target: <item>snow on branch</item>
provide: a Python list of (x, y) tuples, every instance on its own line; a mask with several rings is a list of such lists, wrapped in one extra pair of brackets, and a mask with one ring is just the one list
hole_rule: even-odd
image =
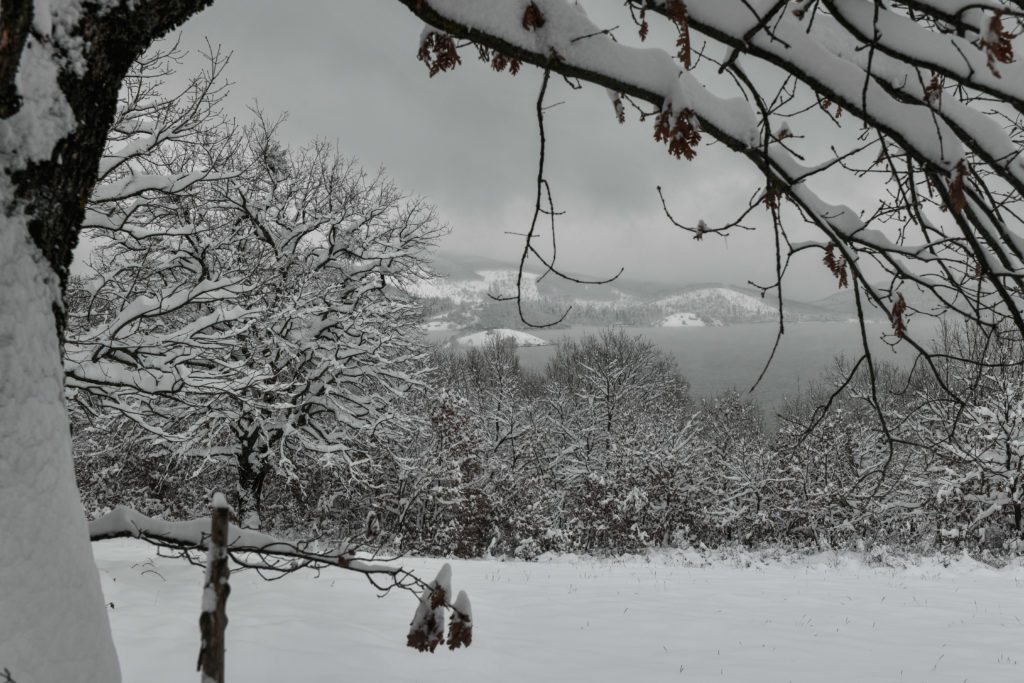
[(456, 600), (452, 601), (451, 566), (446, 562), (439, 571), (435, 579), (425, 586), (420, 596), (418, 607), (410, 624), (410, 629), (407, 639), (407, 645), (422, 652), (434, 652), (437, 646), (444, 641), (444, 624), (446, 607), (453, 611), (450, 623), (448, 642), (449, 648), (454, 650), (462, 646), (469, 647), (472, 641), (472, 611), (469, 599), (464, 591), (460, 591)]
[[(231, 523), (228, 528), (227, 549), (233, 560), (242, 567), (271, 572), (286, 573), (307, 567), (316, 568), (336, 566), (367, 575), (389, 577), (394, 583), (389, 587), (416, 588), (422, 582), (407, 570), (386, 561), (369, 560), (361, 557), (355, 548), (346, 547), (330, 552), (316, 552), (310, 549), (311, 543), (289, 541), (256, 530), (243, 528)], [(119, 507), (89, 523), (90, 538), (93, 542), (118, 538), (135, 538), (169, 549), (183, 551), (208, 549), (211, 520), (207, 517), (183, 521), (172, 521), (153, 519), (125, 506)]]
[[(698, 225), (697, 236), (739, 225), (761, 204), (774, 229), (776, 282), (761, 289), (778, 289), (782, 335), (781, 283), (792, 259), (807, 250), (829, 251), (857, 296), (863, 339), (863, 315), (872, 308), (898, 321), (890, 342), (911, 345), (941, 384), (928, 342), (909, 321), (913, 315), (939, 316), (951, 310), (984, 329), (997, 330), (1004, 321), (1024, 334), (1024, 206), (1024, 164), (1020, 163), (1024, 133), (1024, 69), (1015, 61), (1014, 38), (1024, 27), (1022, 4), (1010, 1), (904, 0), (885, 4), (863, 0), (627, 0), (624, 7), (641, 46), (589, 21), (579, 3), (558, 0), (512, 3), (497, 0), (400, 0), (449, 46), (443, 69), (458, 65), (457, 50), (471, 44), (497, 71), (508, 59), (603, 87), (611, 93), (616, 118), (622, 123), (628, 102), (644, 121), (654, 117), (654, 137), (678, 157), (701, 163), (700, 146), (710, 137), (745, 158), (760, 171), (765, 182), (739, 218), (718, 229), (694, 218), (676, 225)], [(818, 240), (791, 240), (793, 217), (819, 231)], [(826, 201), (824, 192), (843, 194), (841, 201)], [(650, 30), (657, 20), (669, 35)], [(868, 367), (873, 372), (874, 360), (865, 348)]]

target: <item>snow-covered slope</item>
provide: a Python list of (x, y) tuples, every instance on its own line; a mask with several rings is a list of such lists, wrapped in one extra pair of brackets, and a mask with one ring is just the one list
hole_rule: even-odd
[(521, 331), (504, 328), (496, 329), (479, 332), (461, 337), (456, 340), (459, 344), (472, 347), (482, 347), (489, 341), (496, 337), (512, 339), (518, 346), (540, 346), (549, 345), (551, 342)]
[[(502, 297), (515, 296), (518, 271), (511, 269), (487, 269), (474, 272), (477, 277), (466, 279), (455, 279), (447, 277), (436, 277), (413, 284), (410, 288), (412, 294), (425, 298), (449, 299), (456, 304), (471, 304), (483, 302), (493, 296)], [(524, 272), (521, 287), (521, 295), (526, 300), (536, 300), (540, 298), (537, 286), (537, 274)]]
[(666, 317), (660, 322), (660, 326), (665, 327), (700, 327), (707, 324), (695, 314), (690, 312), (674, 313)]
[[(1024, 576), (1022, 567), (996, 570), (963, 558), (946, 566), (934, 561), (910, 568), (869, 567), (849, 557), (830, 555), (768, 563), (743, 554), (728, 561), (682, 551), (642, 557), (601, 560), (567, 557), (532, 563), (490, 560), (451, 560), (453, 588), (469, 593), (476, 623), (470, 648), (423, 655), (405, 646), (406, 631), (417, 599), (398, 590), (380, 600), (361, 575), (334, 569), (299, 572), (281, 581), (264, 582), (252, 571), (231, 575), (226, 667), (232, 681), (292, 681), (334, 683), (340, 680), (501, 683), (516, 681), (795, 683), (927, 682), (932, 683), (1009, 683), (1024, 680), (1020, 591)], [(203, 569), (158, 554), (140, 541), (107, 541), (93, 544), (126, 683), (193, 683)], [(446, 560), (404, 557), (401, 564), (430, 580)]]
[(722, 320), (757, 318), (776, 315), (778, 311), (765, 301), (746, 293), (729, 288), (719, 286), (715, 287), (700, 288), (660, 298), (653, 303), (665, 311), (680, 312), (695, 312), (703, 317)]
[[(778, 314), (777, 303), (771, 296), (764, 298), (754, 289), (723, 284), (688, 285), (671, 289), (653, 282), (619, 279), (603, 285), (592, 285), (570, 282), (551, 274), (541, 279), (533, 271), (524, 275), (522, 291), (528, 318), (543, 321), (556, 320), (571, 307), (566, 325), (601, 326), (620, 324), (631, 326), (692, 326), (698, 323), (716, 325), (775, 321)], [(423, 281), (412, 287), (413, 293), (430, 300), (434, 326), (447, 323), (451, 328), (472, 329), (518, 326), (519, 316), (515, 305), (507, 301), (495, 301), (493, 297), (515, 295), (518, 270), (496, 261), (466, 257), (441, 256), (435, 266), (438, 272), (451, 274)], [(851, 314), (850, 308), (823, 299), (821, 303), (786, 300), (787, 321), (845, 321)]]

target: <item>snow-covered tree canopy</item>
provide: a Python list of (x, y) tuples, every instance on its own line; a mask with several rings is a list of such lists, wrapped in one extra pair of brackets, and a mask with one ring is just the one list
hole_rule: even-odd
[[(485, 59), (495, 70), (516, 73), (525, 62), (575, 82), (586, 81), (606, 88), (613, 105), (608, 112), (624, 122), (632, 113), (653, 123), (653, 139), (665, 143), (670, 154), (701, 164), (701, 144), (714, 139), (745, 158), (762, 172), (765, 183), (732, 223), (708, 226), (698, 215), (677, 221), (697, 239), (746, 224), (757, 210), (769, 215), (775, 231), (777, 280), (763, 289), (781, 291), (789, 259), (804, 251), (817, 251), (841, 287), (853, 288), (861, 316), (873, 306), (892, 319), (893, 336), (926, 354), (926, 340), (915, 334), (913, 314), (953, 311), (990, 328), (1005, 320), (1024, 333), (1024, 237), (1021, 220), (1024, 167), (1019, 159), (1024, 107), (1024, 72), (1013, 56), (1024, 10), (1019, 2), (958, 0), (626, 0), (618, 25), (597, 25), (588, 18), (583, 3), (560, 0), (503, 1), (400, 0), (426, 22), (419, 54), (433, 75), (456, 67), (464, 57)], [(532, 230), (523, 253), (552, 265)], [(538, 180), (538, 212), (549, 208), (544, 177)], [(813, 226), (818, 238), (797, 240), (796, 223)], [(838, 191), (843, 204), (824, 200)], [(543, 133), (543, 88), (538, 108)]]
[[(299, 487), (336, 469), (348, 493), (375, 464), (365, 453), (367, 440), (381, 440), (402, 430), (394, 400), (419, 383), (419, 309), (403, 286), (423, 276), (434, 240), (445, 230), (426, 201), (405, 196), (381, 171), (371, 175), (323, 140), (293, 151), (276, 141), (276, 124), (261, 117), (242, 129), (220, 117), (217, 108), (225, 87), (221, 74), (227, 59), (214, 52), (182, 92), (163, 92), (158, 85), (185, 56), (177, 49), (146, 54), (129, 72), (83, 228), (92, 250), (67, 292), (66, 370), (68, 392), (82, 432), (76, 452), (87, 455), (90, 445), (132, 459), (175, 456), (179, 468), (237, 470), (236, 510), (246, 525), (258, 527), (263, 481), (273, 474)], [(137, 425), (147, 432), (145, 453), (122, 451), (110, 442)]]

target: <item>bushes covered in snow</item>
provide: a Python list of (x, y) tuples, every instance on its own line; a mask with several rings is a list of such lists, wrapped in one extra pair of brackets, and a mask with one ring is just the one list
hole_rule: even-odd
[[(786, 403), (775, 431), (766, 428), (757, 407), (733, 391), (697, 404), (688, 399), (685, 383), (664, 356), (644, 340), (612, 332), (563, 344), (542, 376), (520, 370), (511, 346), (498, 341), (462, 355), (439, 349), (429, 383), (444, 390), (432, 408), (430, 426), (422, 436), (424, 460), (414, 468), (419, 484), (404, 487), (391, 539), (407, 550), (464, 556), (492, 553), (528, 558), (547, 551), (626, 553), (657, 545), (788, 545), (797, 547), (1015, 552), (1021, 548), (1020, 408), (1024, 377), (1007, 369), (962, 379), (963, 405), (946, 400), (932, 382), (894, 368), (879, 366), (876, 389), (885, 419), (884, 426), (868, 398), (872, 388), (864, 372), (837, 360), (835, 371), (809, 392)], [(1017, 344), (992, 341), (1004, 356), (1021, 353)], [(939, 350), (966, 343), (953, 331)], [(975, 366), (950, 362), (950, 378)], [(628, 366), (636, 383), (617, 370), (623, 358), (632, 358)], [(821, 408), (840, 384), (827, 412)], [(658, 370), (645, 376), (645, 362)]]
[[(834, 374), (784, 407), (776, 430), (767, 429), (756, 405), (732, 391), (696, 404), (688, 397), (686, 384), (668, 358), (648, 341), (619, 332), (563, 342), (542, 375), (522, 370), (512, 341), (496, 338), (464, 352), (438, 347), (428, 360), (427, 391), (411, 393), (396, 408), (408, 417), (408, 439), (367, 441), (363, 453), (376, 466), (363, 481), (348, 480), (346, 472), (311, 462), (296, 470), (294, 479), (269, 479), (264, 490), (264, 524), (280, 532), (359, 538), (368, 509), (379, 519), (382, 542), (405, 551), (455, 557), (503, 555), (529, 559), (548, 551), (622, 553), (657, 546), (787, 545), (796, 547), (1014, 552), (1021, 549), (1021, 467), (1024, 378), (1004, 368), (975, 377), (963, 375), (969, 366), (950, 363), (949, 378), (961, 382), (967, 404), (944, 400), (931, 383), (888, 367), (879, 377), (886, 424), (884, 430), (866, 397), (871, 385), (861, 372), (837, 361)], [(213, 467), (191, 470), (162, 457), (133, 457), (95, 447), (95, 424), (75, 433), (79, 449), (93, 454), (79, 460), (79, 475), (87, 505), (97, 509), (127, 500), (149, 514), (189, 517), (208, 490), (224, 485), (228, 473)], [(123, 425), (119, 442), (144, 454), (145, 435)], [(989, 355), (1020, 353), (1017, 345), (990, 348)], [(820, 407), (849, 376), (825, 413)], [(959, 333), (948, 336), (947, 345), (968, 343)]]
[(128, 77), (84, 226), (93, 250), (82, 275), (71, 280), (67, 298), (66, 365), (79, 484), (89, 511), (130, 503), (145, 514), (184, 519), (202, 513), (211, 490), (233, 490), (243, 523), (301, 535), (359, 536), (368, 510), (378, 515), (385, 541), (404, 550), (467, 557), (496, 553), (530, 558), (546, 551), (630, 552), (658, 544), (948, 547), (1011, 551), (1022, 548), (1024, 390), (1018, 341), (948, 329), (928, 378), (882, 366), (838, 365), (819, 387), (789, 402), (774, 433), (766, 428), (757, 407), (733, 391), (695, 404), (674, 362), (649, 341), (616, 331), (562, 341), (542, 374), (521, 370), (514, 341), (494, 335), (466, 352), (438, 348), (428, 359), (415, 330), (420, 308), (405, 287), (424, 273), (427, 251), (440, 230), (430, 206), (403, 196), (385, 177), (368, 175), (324, 142), (293, 151), (277, 143), (274, 123), (261, 118), (240, 130), (217, 115), (224, 59), (216, 55), (182, 95), (166, 98), (148, 85), (153, 75), (166, 74), (179, 55), (143, 58)]

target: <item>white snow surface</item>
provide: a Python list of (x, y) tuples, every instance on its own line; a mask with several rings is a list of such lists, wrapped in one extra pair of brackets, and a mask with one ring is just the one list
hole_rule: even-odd
[(464, 336), (457, 339), (457, 343), (468, 346), (475, 347), (482, 347), (490, 340), (496, 337), (505, 338), (510, 338), (515, 341), (517, 346), (542, 346), (551, 344), (548, 341), (525, 332), (504, 328), (498, 328), (479, 332)]
[(667, 327), (695, 327), (706, 326), (706, 323), (695, 314), (690, 312), (680, 312), (669, 315), (660, 322), (660, 326)]
[[(875, 681), (1014, 683), (1024, 680), (1024, 660), (1019, 645), (1024, 637), (1024, 567), (993, 569), (964, 558), (945, 566), (931, 559), (905, 569), (866, 565), (856, 557), (832, 554), (769, 561), (742, 554), (711, 560), (693, 550), (600, 561), (564, 555), (535, 563), (451, 560), (453, 588), (466, 591), (473, 601), (474, 637), (470, 648), (424, 655), (404, 646), (406, 629), (418, 603), (415, 595), (397, 592), (381, 600), (361, 576), (339, 570), (300, 573), (269, 584), (250, 572), (232, 574), (226, 664), (232, 680), (336, 683), (342, 671), (346, 680), (443, 682), (566, 681), (720, 681), (742, 683), (860, 683)], [(135, 540), (96, 543), (95, 551), (126, 683), (182, 683), (195, 680), (198, 604), (203, 585), (203, 569), (156, 555), (155, 549)], [(405, 558), (403, 564), (429, 580), (446, 560)]]
[[(516, 281), (518, 277), (518, 271), (513, 269), (476, 270), (477, 279), (454, 279), (442, 277), (421, 280), (410, 286), (410, 292), (416, 296), (428, 298), (447, 298), (458, 304), (478, 302), (488, 295), (503, 297), (514, 296), (516, 292)], [(539, 300), (540, 296), (537, 286), (538, 274), (525, 272), (520, 287), (523, 300)]]

